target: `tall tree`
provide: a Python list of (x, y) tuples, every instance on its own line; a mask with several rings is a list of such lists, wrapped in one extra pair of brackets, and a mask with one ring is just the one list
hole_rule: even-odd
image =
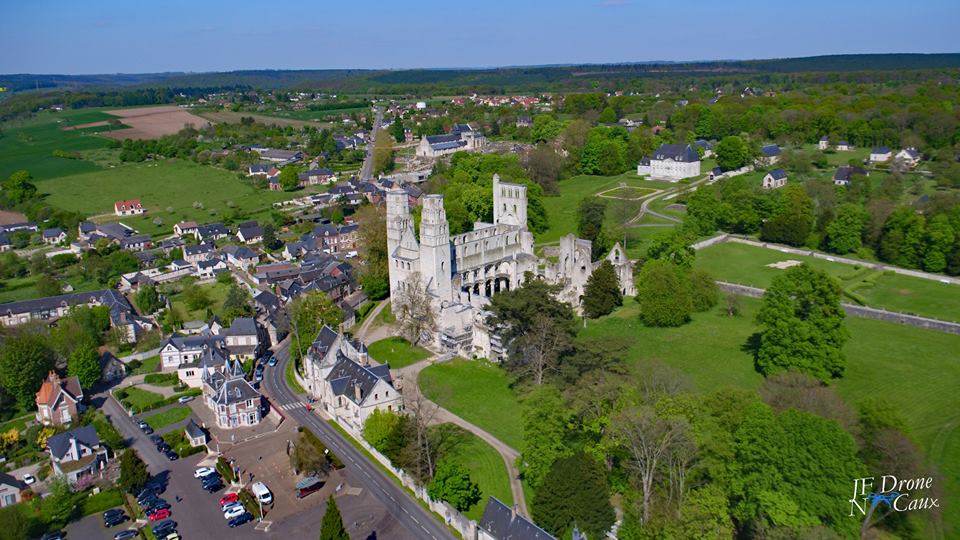
[(54, 367), (54, 355), (48, 344), (48, 340), (44, 336), (24, 330), (15, 333), (7, 337), (0, 347), (0, 383), (6, 392), (16, 399), (17, 403), (24, 408), (31, 407), (34, 403), (34, 397), (46, 375)]
[(4, 181), (2, 186), (5, 194), (12, 202), (18, 204), (26, 201), (36, 196), (37, 190), (36, 186), (32, 182), (33, 178), (29, 172), (25, 170), (18, 170), (10, 175), (6, 181)]
[(825, 241), (827, 250), (833, 253), (844, 254), (856, 251), (862, 247), (862, 234), (867, 218), (866, 214), (859, 205), (851, 204), (845, 204), (838, 209), (836, 216), (827, 226)]
[(119, 487), (129, 493), (135, 493), (144, 487), (150, 476), (146, 465), (134, 449), (128, 448), (121, 454)]
[(647, 326), (663, 327), (680, 326), (689, 321), (693, 307), (690, 295), (690, 290), (683, 273), (672, 263), (661, 260), (653, 260), (646, 263), (642, 269), (637, 279), (638, 287), (636, 299), (640, 306), (640, 320)]
[(375, 137), (373, 156), (373, 174), (378, 174), (392, 170), (394, 165), (394, 141), (384, 130), (380, 130)]
[(516, 338), (512, 349), (516, 352), (511, 357), (509, 367), (523, 378), (529, 377), (537, 385), (543, 384), (548, 373), (557, 372), (560, 368), (559, 363), (561, 356), (571, 347), (572, 337), (569, 326), (562, 322), (545, 315), (537, 315), (534, 319), (529, 331)]
[(253, 317), (255, 314), (248, 292), (234, 283), (229, 287), (223, 306), (223, 324), (229, 326), (235, 318), (246, 317)]
[(600, 265), (596, 268), (588, 279), (582, 299), (582, 306), (585, 315), (590, 318), (597, 318), (610, 313), (617, 307), (622, 305), (623, 297), (620, 287), (619, 279), (613, 266), (608, 260), (603, 260)]
[(443, 500), (450, 503), (459, 511), (463, 512), (468, 510), (481, 500), (481, 492), (478, 484), (472, 481), (468, 471), (461, 465), (451, 460), (441, 460), (437, 467), (433, 478), (428, 487), (428, 493), (433, 500)]
[(333, 495), (330, 495), (327, 501), (327, 506), (321, 523), (320, 540), (351, 540), (344, 526), (339, 509)]
[(578, 222), (577, 233), (580, 238), (591, 241), (592, 245), (591, 259), (597, 260), (607, 249), (607, 240), (603, 232), (606, 203), (597, 197), (588, 197), (581, 200), (578, 209)]
[(724, 170), (734, 170), (749, 164), (752, 158), (749, 146), (743, 139), (737, 136), (726, 136), (717, 145), (715, 150), (717, 165)]
[(84, 342), (75, 348), (69, 358), (68, 365), (68, 374), (71, 376), (77, 376), (82, 388), (87, 390), (101, 379), (101, 369), (99, 361), (99, 355), (96, 348), (92, 342), (88, 340), (84, 340)]
[(336, 329), (342, 321), (342, 311), (325, 292), (313, 290), (286, 305), (287, 317), (292, 336), (291, 349), (291, 357), (298, 362), (307, 351), (313, 341), (324, 325), (328, 325)]
[(609, 500), (609, 488), (604, 467), (592, 456), (580, 452), (571, 456), (559, 459), (552, 464), (541, 486), (535, 493), (531, 507), (532, 517), (536, 523), (558, 538), (567, 538), (574, 527), (587, 534), (588, 538), (602, 538), (615, 522), (616, 517)]
[(417, 345), (436, 328), (437, 322), (431, 299), (423, 284), (419, 272), (414, 272), (407, 280), (403, 289), (394, 294), (392, 309), (400, 325), (401, 334), (413, 345)]
[(385, 211), (380, 207), (371, 205), (367, 205), (360, 208), (354, 216), (359, 226), (360, 251), (365, 264), (361, 270), (361, 280), (365, 294), (372, 299), (383, 299), (389, 294), (389, 278), (388, 265), (389, 255), (387, 251)]
[(288, 165), (282, 169), (279, 176), (280, 185), (284, 191), (293, 191), (299, 188), (298, 170), (296, 166)]
[(849, 336), (843, 323), (845, 314), (840, 304), (840, 286), (834, 279), (824, 272), (805, 265), (791, 267), (782, 275), (776, 277), (764, 294), (757, 320), (761, 327), (760, 340), (756, 361), (758, 370), (765, 375), (787, 370), (797, 370), (825, 381), (843, 374), (845, 367), (845, 358), (842, 349)]
[(163, 306), (158, 293), (156, 287), (152, 285), (148, 285), (140, 288), (135, 295), (135, 302), (142, 314), (150, 314), (154, 313), (163, 307)]
[(558, 183), (563, 165), (563, 159), (551, 145), (541, 144), (526, 156), (525, 167), (531, 179), (542, 187), (545, 194), (550, 195), (559, 195)]
[(553, 385), (541, 385), (528, 394), (524, 401), (522, 414), (523, 424), (523, 437), (519, 467), (521, 473), (531, 486), (538, 488), (541, 484), (555, 461), (572, 453), (566, 442), (571, 417), (571, 413), (565, 405), (559, 391)]
[(764, 223), (761, 232), (761, 239), (772, 242), (780, 242), (795, 246), (800, 246), (804, 245), (813, 228), (814, 214), (814, 204), (812, 200), (806, 193), (803, 187), (798, 185), (789, 185), (779, 191), (773, 215)]
[(399, 115), (395, 115), (391, 127), (391, 133), (397, 144), (401, 144), (405, 142), (405, 128), (402, 119)]
[(704, 312), (710, 310), (718, 304), (720, 297), (720, 291), (713, 276), (704, 270), (696, 269), (690, 272), (687, 276), (691, 305), (694, 312)]

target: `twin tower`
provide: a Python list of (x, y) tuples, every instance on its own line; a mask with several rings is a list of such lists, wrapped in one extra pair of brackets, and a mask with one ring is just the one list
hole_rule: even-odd
[(493, 224), (479, 222), (474, 225), (474, 231), (451, 237), (443, 203), (443, 196), (436, 194), (423, 196), (419, 236), (418, 242), (414, 229), (414, 224), (410, 211), (410, 198), (406, 190), (387, 191), (387, 214), (386, 218), (391, 296), (402, 291), (409, 283), (412, 275), (419, 274), (425, 289), (441, 303), (459, 301), (459, 290), (454, 291), (453, 276), (462, 267), (470, 249), (465, 244), (473, 244), (478, 233), (497, 226), (526, 230), (527, 224), (527, 201), (526, 186), (501, 182), (497, 174), (493, 175)]

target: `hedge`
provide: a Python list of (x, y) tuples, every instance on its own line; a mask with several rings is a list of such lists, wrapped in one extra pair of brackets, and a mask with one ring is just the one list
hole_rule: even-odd
[(216, 466), (216, 470), (219, 472), (226, 482), (232, 483), (237, 481), (237, 478), (232, 468), (227, 460), (222, 456), (220, 456), (217, 461)]
[(334, 468), (339, 469), (345, 468), (343, 462), (318, 439), (312, 431), (303, 428), (301, 425), (298, 430), (307, 441), (319, 452), (326, 455), (328, 460)]
[(150, 373), (146, 375), (145, 374), (144, 383), (159, 386), (173, 386), (179, 383), (179, 378), (177, 374), (173, 373)]

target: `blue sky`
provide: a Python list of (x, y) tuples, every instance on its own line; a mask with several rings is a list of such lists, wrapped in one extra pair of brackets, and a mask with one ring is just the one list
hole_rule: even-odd
[(960, 52), (960, 38), (954, 27), (960, 19), (960, 1), (823, 0), (782, 1), (774, 0), (564, 0), (396, 1), (201, 0), (0, 0), (0, 73), (129, 73), (175, 71), (222, 71), (239, 69), (410, 68), (458, 67), (679, 60), (767, 58), (850, 53), (917, 52)]

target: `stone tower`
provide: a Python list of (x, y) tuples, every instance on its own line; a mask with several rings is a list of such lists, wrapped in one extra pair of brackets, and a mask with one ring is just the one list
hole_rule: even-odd
[[(387, 213), (386, 217), (387, 235), (388, 266), (391, 291), (400, 291), (399, 283), (403, 283), (414, 269), (406, 267), (410, 262), (396, 257), (406, 250), (397, 250), (405, 243), (416, 242), (413, 233), (413, 224), (409, 209), (408, 196), (405, 191), (387, 191)], [(415, 248), (416, 253), (420, 250)]]
[(526, 228), (527, 223), (527, 201), (526, 186), (518, 184), (501, 183), (499, 175), (493, 174), (493, 198), (494, 224), (513, 225)]
[(422, 276), (430, 290), (441, 302), (453, 300), (451, 276), (451, 248), (449, 226), (445, 214), (442, 195), (431, 194), (423, 197), (420, 230), (420, 267)]

